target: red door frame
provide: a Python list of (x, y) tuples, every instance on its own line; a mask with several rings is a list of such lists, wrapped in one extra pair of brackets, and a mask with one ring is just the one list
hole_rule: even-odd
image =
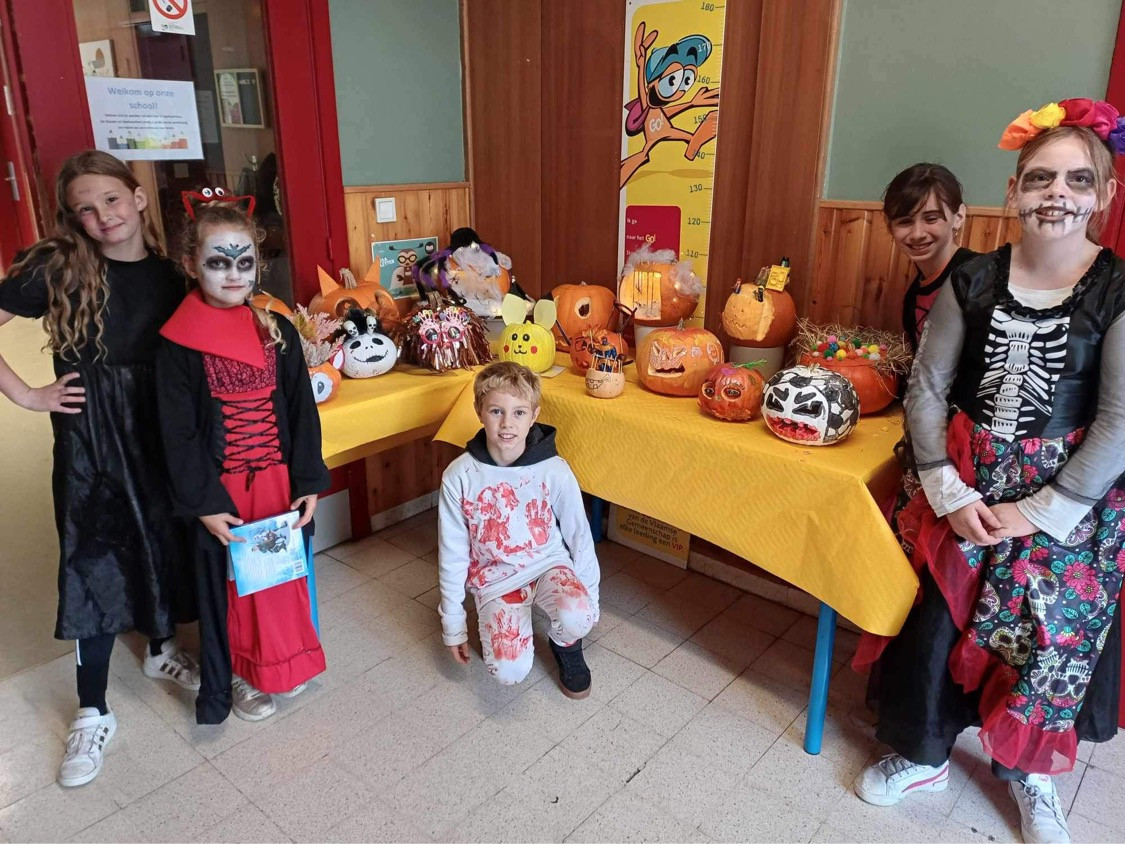
[[(295, 299), (305, 303), (318, 292), (317, 265), (333, 270), (348, 265), (347, 236), (332, 61), (328, 0), (272, 0), (262, 3), (266, 40), (271, 62), (270, 80), (283, 192), (284, 216), (292, 259)], [(26, 176), (42, 196), (41, 221), (53, 213), (54, 180), (63, 161), (71, 154), (94, 145), (79, 56), (72, 0), (0, 0), (8, 5), (27, 114), (28, 142), (32, 163)]]

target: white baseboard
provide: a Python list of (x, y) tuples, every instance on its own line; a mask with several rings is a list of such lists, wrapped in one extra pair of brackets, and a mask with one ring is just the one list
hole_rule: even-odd
[(378, 531), (437, 506), (440, 491), (437, 490), (371, 516), (371, 528), (373, 532)]
[(350, 493), (347, 489), (318, 499), (315, 516), (316, 532), (313, 538), (313, 548), (316, 553), (349, 540), (351, 535)]

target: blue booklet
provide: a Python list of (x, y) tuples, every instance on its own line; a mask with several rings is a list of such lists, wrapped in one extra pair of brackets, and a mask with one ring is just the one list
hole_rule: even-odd
[(246, 541), (239, 543), (232, 543), (229, 547), (230, 570), (229, 575), (235, 582), (238, 595), (244, 596), (307, 576), (308, 566), (303, 531), (297, 524), (301, 518), (298, 511), (291, 512), (233, 527), (230, 532)]

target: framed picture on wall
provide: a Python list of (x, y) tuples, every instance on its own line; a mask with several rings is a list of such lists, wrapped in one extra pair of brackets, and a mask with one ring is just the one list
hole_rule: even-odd
[(224, 69), (214, 71), (215, 84), (219, 107), (221, 125), (230, 128), (265, 128), (265, 116), (262, 99), (260, 75), (258, 69)]

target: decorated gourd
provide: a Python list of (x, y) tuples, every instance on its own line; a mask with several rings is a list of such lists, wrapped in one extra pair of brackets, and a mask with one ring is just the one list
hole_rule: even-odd
[(775, 348), (787, 345), (796, 332), (797, 321), (795, 303), (788, 292), (769, 289), (755, 284), (744, 284), (738, 281), (722, 312), (722, 327), (735, 345), (763, 348)]
[(619, 396), (624, 391), (625, 383), (624, 373), (620, 371), (607, 371), (594, 368), (589, 368), (585, 375), (585, 385), (588, 393), (592, 396), (599, 398), (611, 398)]
[(375, 312), (354, 308), (349, 310), (342, 323), (343, 373), (351, 378), (367, 378), (383, 374), (391, 370), (397, 361), (398, 351), (392, 339), (383, 332)]
[(762, 413), (769, 430), (785, 441), (808, 446), (823, 446), (840, 442), (852, 432), (859, 418), (860, 402), (855, 390), (849, 381), (841, 375), (821, 367), (796, 366), (776, 373), (766, 384), (762, 405)]
[(723, 349), (717, 337), (706, 329), (670, 327), (654, 330), (643, 339), (637, 350), (637, 373), (639, 382), (654, 392), (673, 396), (696, 397), (708, 373), (714, 366), (723, 362)]
[(309, 374), (315, 402), (320, 405), (334, 398), (338, 391), (342, 381), (339, 369), (343, 366), (344, 356), (342, 349), (337, 348), (328, 360), (314, 367), (309, 367)]
[(897, 373), (880, 371), (873, 361), (859, 357), (850, 357), (842, 359), (823, 360), (813, 353), (806, 353), (800, 356), (799, 362), (804, 365), (817, 365), (838, 373), (848, 379), (856, 390), (860, 404), (860, 413), (864, 415), (877, 412), (887, 407), (896, 397), (898, 382)]
[(724, 363), (712, 368), (707, 374), (699, 393), (699, 403), (702, 409), (710, 415), (722, 420), (739, 422), (753, 419), (760, 411), (764, 382), (762, 377), (753, 364), (742, 364)]
[(628, 354), (628, 345), (620, 334), (604, 329), (587, 329), (571, 339), (570, 355), (573, 367), (577, 372), (584, 373), (591, 367), (595, 354), (615, 357), (623, 359)]
[(558, 325), (554, 329), (557, 347), (564, 351), (570, 349), (577, 336), (587, 330), (608, 329), (614, 315), (615, 294), (612, 289), (596, 285), (589, 285), (584, 282), (577, 284), (565, 284), (556, 286), (551, 292), (551, 297), (556, 304)]
[(619, 278), (618, 299), (624, 309), (633, 313), (633, 319), (637, 324), (647, 326), (674, 326), (693, 314), (703, 289), (702, 282), (691, 269), (691, 261), (677, 261), (674, 250), (653, 250), (646, 244), (629, 256)]
[(551, 332), (556, 320), (555, 302), (545, 299), (536, 303), (532, 322), (524, 322), (526, 311), (526, 300), (509, 293), (504, 300), (501, 311), (506, 325), (499, 340), (498, 359), (523, 365), (537, 373), (545, 372), (555, 364), (555, 340)]
[(850, 380), (859, 395), (861, 414), (875, 413), (882, 410), (896, 398), (900, 378), (910, 371), (912, 355), (901, 332), (890, 332), (869, 328), (836, 324), (820, 325), (802, 319), (799, 323), (797, 337), (793, 344), (793, 350), (801, 364), (821, 366), (839, 373)]
[(440, 297), (436, 305), (419, 304), (395, 328), (395, 336), (402, 360), (438, 372), (469, 368), (487, 363), (492, 357), (483, 321), (467, 307), (441, 302)]
[(357, 284), (350, 272), (345, 271), (345, 285), (338, 284), (326, 271), (318, 267), (321, 292), (313, 297), (308, 307), (309, 311), (315, 313), (324, 313), (334, 317), (343, 318), (350, 309), (372, 310), (381, 324), (391, 324), (399, 319), (398, 307), (389, 292), (378, 283), (366, 282)]

